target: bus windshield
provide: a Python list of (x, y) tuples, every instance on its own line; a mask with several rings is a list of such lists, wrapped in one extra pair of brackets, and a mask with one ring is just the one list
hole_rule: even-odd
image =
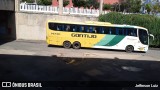
[(140, 40), (142, 44), (147, 45), (148, 45), (148, 34), (146, 30), (140, 29), (139, 30), (139, 40)]

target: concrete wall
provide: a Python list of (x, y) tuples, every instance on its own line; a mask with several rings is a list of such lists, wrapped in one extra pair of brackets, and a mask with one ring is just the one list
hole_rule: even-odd
[(97, 21), (97, 18), (95, 17), (78, 16), (60, 15), (62, 16), (58, 15), (49, 14), (39, 13), (33, 13), (29, 12), (31, 13), (23, 12), (18, 12), (14, 13), (16, 14), (16, 35), (17, 39), (35, 40), (45, 40), (46, 38), (46, 21), (49, 20), (53, 20), (70, 21), (80, 22), (89, 21)]
[(0, 0), (0, 10), (14, 11), (15, 9), (15, 0)]

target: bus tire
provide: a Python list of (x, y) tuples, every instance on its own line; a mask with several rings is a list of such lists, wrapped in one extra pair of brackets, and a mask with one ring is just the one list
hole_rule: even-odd
[(132, 45), (128, 45), (125, 50), (127, 53), (130, 53), (134, 51), (134, 47)]
[(80, 42), (76, 41), (73, 43), (73, 48), (76, 49), (80, 49), (81, 47), (81, 46)]
[(63, 47), (69, 49), (71, 46), (72, 45), (70, 41), (64, 41), (63, 43)]

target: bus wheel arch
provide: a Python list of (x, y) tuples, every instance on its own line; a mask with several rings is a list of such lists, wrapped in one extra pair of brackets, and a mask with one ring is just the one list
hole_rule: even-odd
[(63, 47), (69, 49), (72, 45), (70, 41), (64, 41), (63, 43)]
[(134, 47), (131, 45), (127, 45), (125, 49), (126, 52), (130, 53), (134, 51)]
[(77, 41), (73, 42), (73, 45), (72, 45), (74, 49), (80, 49), (81, 47), (81, 43)]

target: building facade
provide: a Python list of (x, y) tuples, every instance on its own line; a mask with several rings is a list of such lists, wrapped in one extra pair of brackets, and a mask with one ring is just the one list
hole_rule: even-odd
[[(16, 37), (15, 22), (15, 0), (4, 0), (0, 0), (0, 41), (4, 39), (8, 40), (12, 38), (15, 39)], [(16, 0), (17, 1), (19, 0)]]

